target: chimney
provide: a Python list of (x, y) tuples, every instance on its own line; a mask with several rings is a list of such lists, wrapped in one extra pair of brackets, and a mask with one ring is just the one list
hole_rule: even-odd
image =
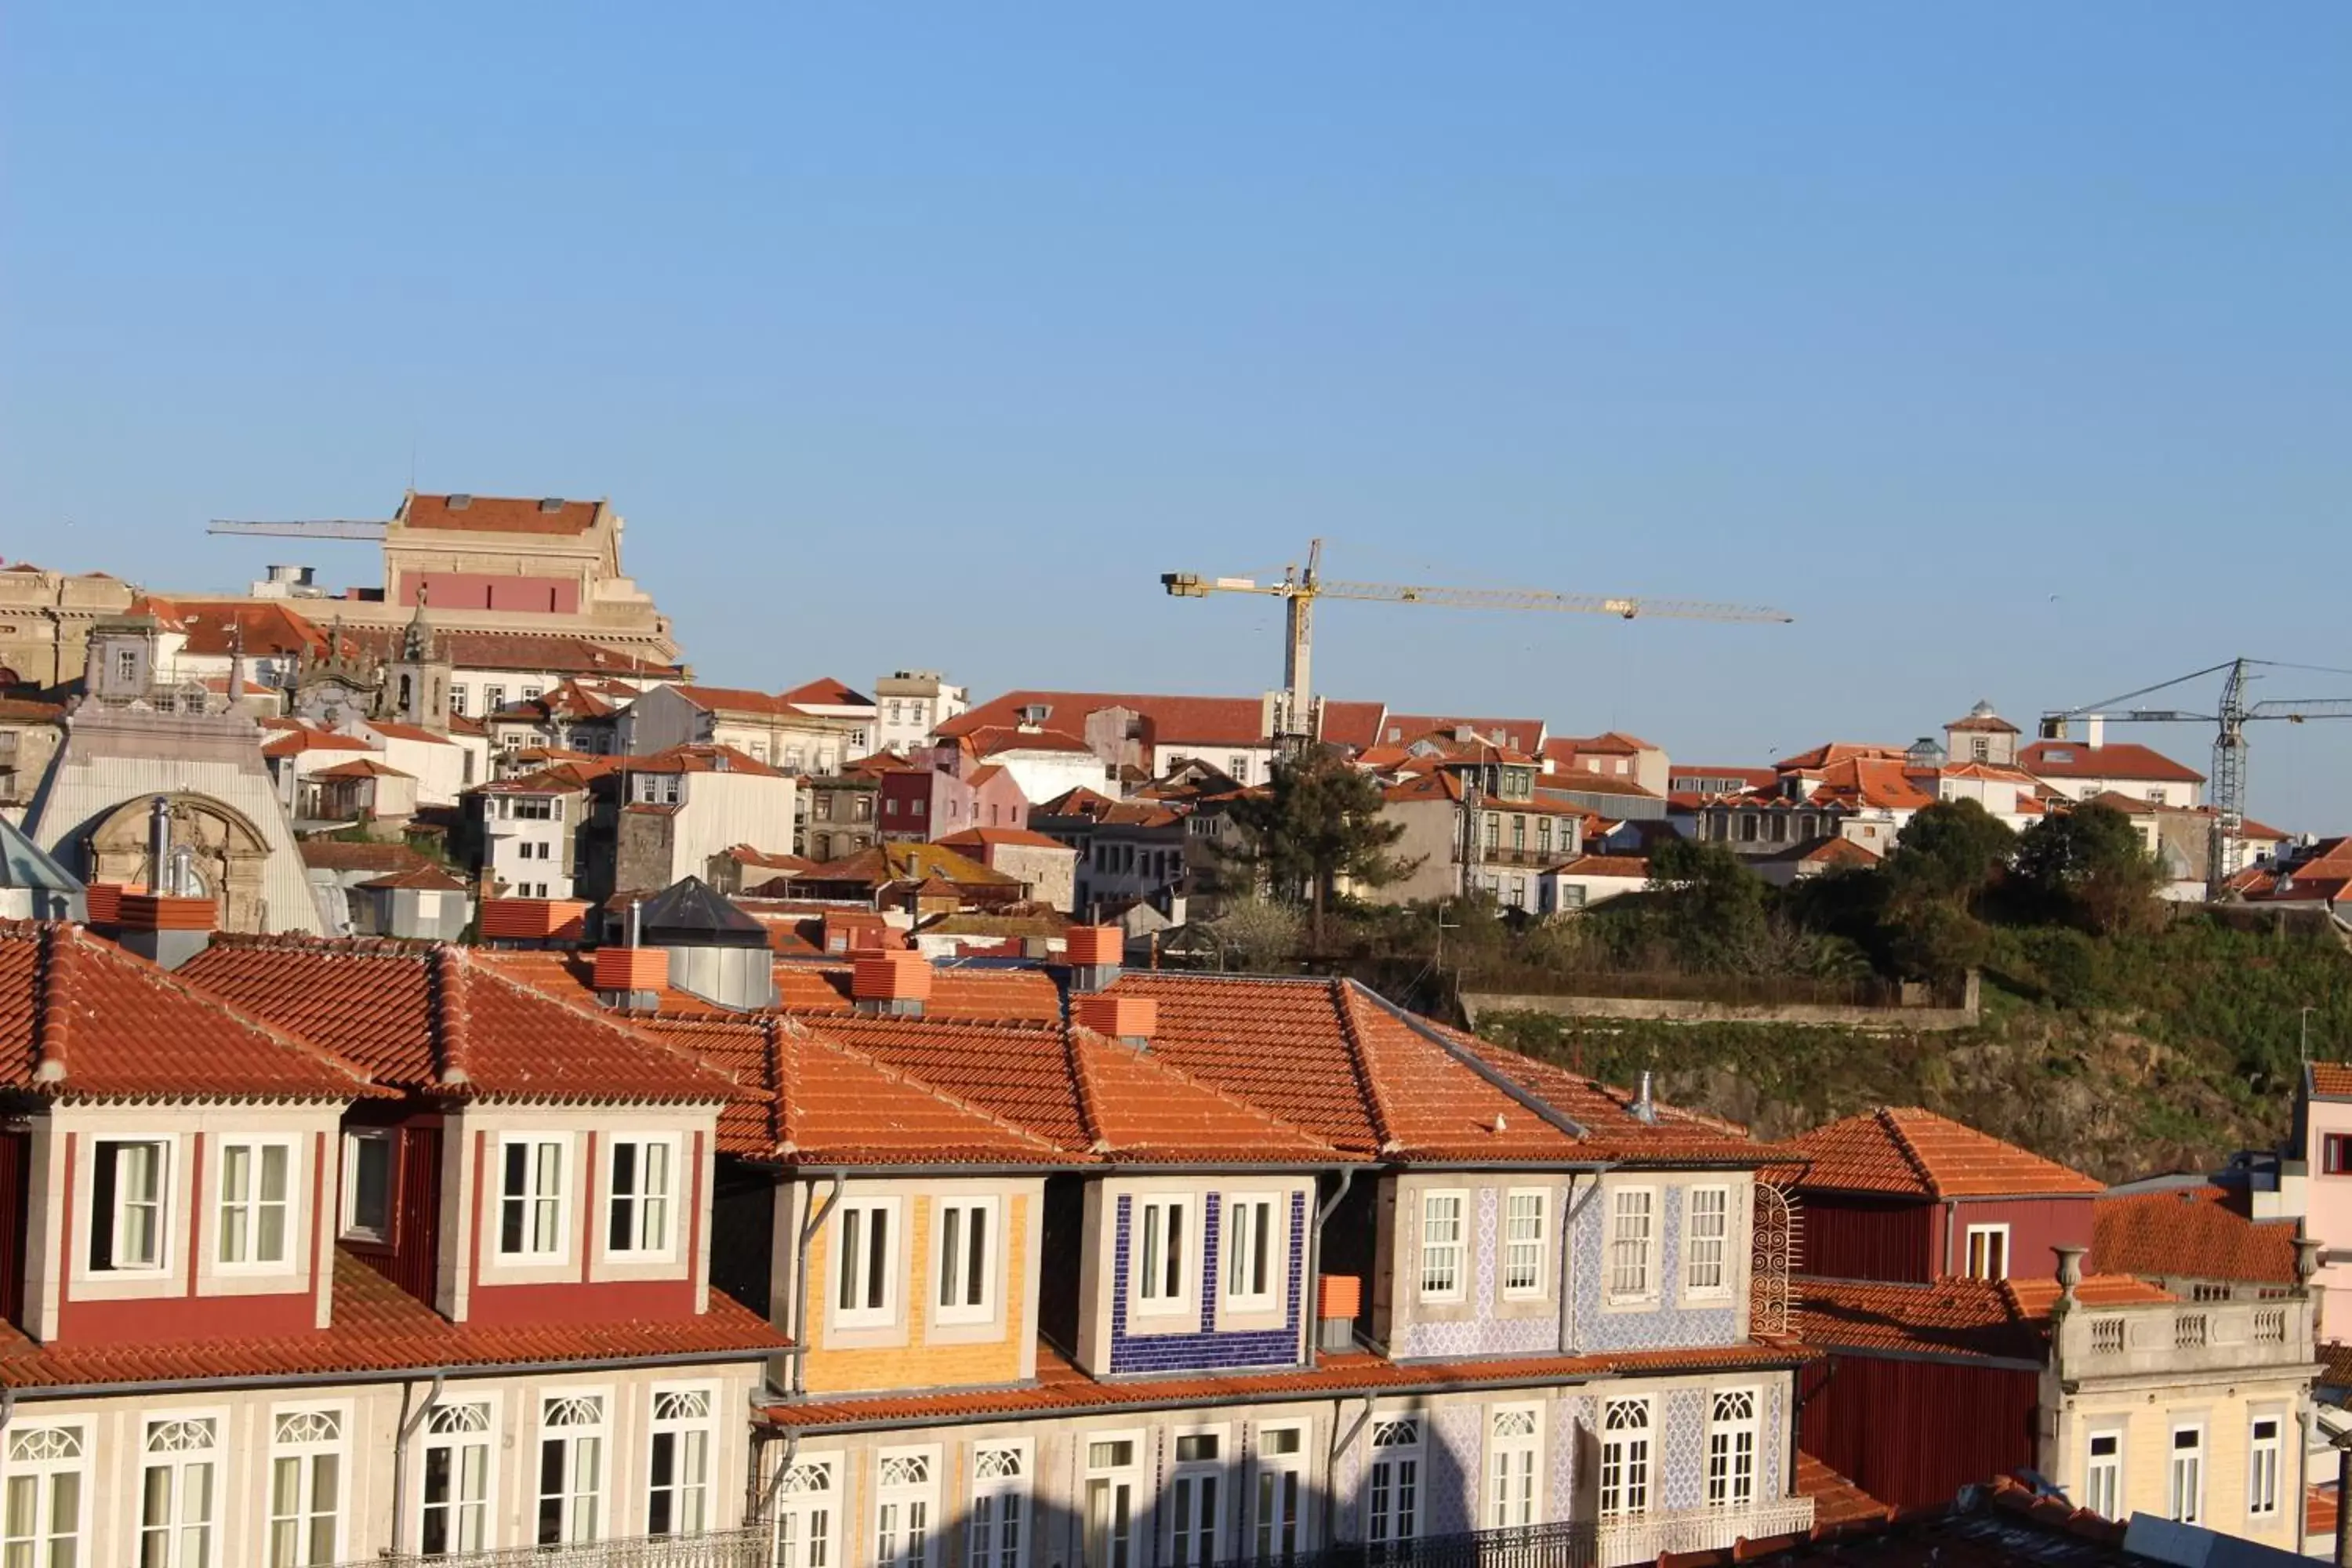
[(1073, 1019), (1078, 1026), (1136, 1048), (1148, 1049), (1157, 1024), (1157, 1002), (1154, 998), (1108, 994), (1094, 991), (1073, 997)]
[(2084, 721), (2084, 743), (2087, 748), (2097, 749), (2103, 745), (2105, 717), (2100, 714), (2085, 715)]
[(1107, 990), (1119, 979), (1124, 948), (1124, 931), (1117, 926), (1072, 926), (1066, 932), (1066, 958), (1070, 969), (1070, 988), (1075, 993), (1095, 993)]
[(173, 879), (171, 862), (172, 838), (168, 799), (159, 795), (151, 801), (150, 831), (150, 887), (163, 894), (176, 895), (181, 889)]
[(87, 923), (93, 928), (112, 927), (119, 921), (121, 900), (127, 894), (145, 889), (116, 883), (91, 883), (85, 890), (85, 904)]
[(1632, 1115), (1644, 1123), (1654, 1124), (1657, 1120), (1655, 1105), (1653, 1096), (1653, 1075), (1650, 1069), (1643, 1069), (1640, 1078), (1637, 1098), (1631, 1108)]
[(126, 891), (119, 899), (116, 938), (124, 949), (146, 958), (166, 970), (176, 969), (206, 949), (215, 926), (216, 909), (210, 898)]
[(1343, 1352), (1353, 1349), (1354, 1321), (1360, 1309), (1362, 1282), (1360, 1277), (1323, 1275), (1318, 1278), (1317, 1297), (1318, 1348), (1326, 1352)]
[(921, 1016), (931, 988), (933, 975), (930, 964), (919, 952), (904, 949), (859, 954), (854, 962), (852, 972), (852, 997), (857, 1011), (886, 1016)]
[(659, 992), (669, 980), (668, 952), (664, 949), (630, 946), (606, 946), (596, 950), (593, 964), (593, 988), (606, 1006), (651, 1010), (659, 1007)]

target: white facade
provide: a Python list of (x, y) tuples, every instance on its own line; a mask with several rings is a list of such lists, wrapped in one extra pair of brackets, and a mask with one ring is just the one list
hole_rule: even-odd
[(981, 761), (1003, 767), (1013, 778), (1026, 799), (1034, 803), (1049, 802), (1076, 788), (1116, 794), (1108, 767), (1093, 752), (1085, 749), (1070, 750), (1041, 741), (1033, 747), (1015, 738)]
[(936, 728), (964, 713), (970, 707), (968, 689), (951, 684), (939, 672), (901, 670), (877, 679), (875, 685), (876, 712), (874, 735), (877, 748), (901, 755), (929, 743)]
[(398, 724), (389, 732), (363, 721), (353, 720), (343, 731), (369, 740), (377, 749), (382, 762), (415, 778), (419, 805), (451, 805), (457, 804), (461, 791), (484, 779), (486, 761), (471, 757), (458, 737), (438, 736), (406, 724)]
[(703, 876), (712, 858), (733, 846), (746, 845), (763, 852), (781, 855), (793, 853), (797, 780), (784, 774), (713, 772), (632, 773), (625, 781), (630, 805), (675, 806), (670, 840), (670, 863), (663, 887), (690, 875)]
[(484, 868), (509, 897), (566, 900), (574, 897), (574, 842), (585, 798), (575, 792), (527, 793), (500, 791), (483, 795)]

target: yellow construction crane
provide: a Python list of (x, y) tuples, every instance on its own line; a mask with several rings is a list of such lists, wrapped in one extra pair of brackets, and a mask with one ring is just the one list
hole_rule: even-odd
[(1511, 589), (1461, 588), (1324, 579), (1319, 574), (1320, 539), (1312, 540), (1304, 568), (1286, 566), (1281, 581), (1262, 583), (1244, 577), (1208, 577), (1188, 573), (1162, 574), (1161, 584), (1171, 596), (1203, 598), (1214, 593), (1251, 594), (1281, 598), (1286, 604), (1285, 679), (1273, 727), (1274, 737), (1287, 745), (1315, 739), (1319, 733), (1319, 716), (1310, 685), (1312, 611), (1318, 597), (1480, 609), (1612, 615), (1624, 619), (1650, 616), (1734, 622), (1789, 623), (1794, 617), (1775, 608), (1681, 599), (1650, 599)]

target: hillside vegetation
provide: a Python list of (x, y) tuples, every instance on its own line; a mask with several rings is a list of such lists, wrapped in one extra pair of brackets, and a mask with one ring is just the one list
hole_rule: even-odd
[(2017, 836), (1969, 802), (1920, 811), (1881, 866), (1772, 889), (1719, 845), (1670, 843), (1653, 857), (1651, 888), (1580, 914), (1532, 923), (1503, 917), (1475, 900), (1413, 909), (1344, 910), (1318, 958), (1433, 1013), (1455, 1013), (1460, 992), (1713, 996), (1723, 1000), (1888, 1002), (1906, 984), (1952, 994), (1971, 969), (1982, 976), (1983, 1018), (1973, 1029), (1910, 1034), (1766, 1024), (1619, 1023), (1534, 1013), (1481, 1015), (1482, 1034), (1624, 1084), (1651, 1068), (1661, 1096), (1740, 1120), (1773, 1138), (1878, 1104), (1921, 1104), (2109, 1180), (2214, 1165), (2242, 1148), (2275, 1146), (2288, 1131), (2306, 1007), (2313, 1056), (2352, 1058), (2352, 958), (2334, 930), (2245, 929), (2156, 898), (2159, 879), (2127, 820), (2101, 806), (2081, 806)]

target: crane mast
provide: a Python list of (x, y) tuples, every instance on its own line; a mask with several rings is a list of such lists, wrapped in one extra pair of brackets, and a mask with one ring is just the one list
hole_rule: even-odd
[[(2249, 702), (2249, 689), (2258, 668), (2289, 668), (2352, 676), (2352, 671), (2239, 657), (2226, 662), (2095, 703), (2043, 713), (2041, 728), (2044, 739), (2064, 739), (2069, 721), (2079, 718), (2114, 722), (2210, 723), (2215, 727), (2209, 785), (2213, 816), (2208, 832), (2207, 898), (2219, 899), (2243, 867), (2243, 829), (2248, 775), (2247, 723), (2275, 720), (2297, 723), (2316, 720), (2352, 718), (2352, 698), (2269, 699)], [(2224, 677), (2219, 702), (2213, 712), (2153, 708), (2116, 708), (2118, 704), (2218, 674)]]
[(1189, 573), (1163, 573), (1160, 583), (1171, 596), (1202, 598), (1223, 592), (1279, 597), (1285, 604), (1284, 685), (1276, 695), (1272, 724), (1273, 738), (1287, 751), (1304, 747), (1320, 736), (1320, 706), (1312, 688), (1312, 635), (1315, 603), (1323, 598), (1493, 610), (1604, 614), (1629, 620), (1643, 616), (1785, 624), (1794, 617), (1767, 607), (1679, 599), (1657, 600), (1513, 589), (1483, 589), (1324, 579), (1319, 569), (1322, 539), (1311, 540), (1303, 568), (1292, 563), (1278, 581), (1262, 583), (1249, 577), (1209, 577)]

